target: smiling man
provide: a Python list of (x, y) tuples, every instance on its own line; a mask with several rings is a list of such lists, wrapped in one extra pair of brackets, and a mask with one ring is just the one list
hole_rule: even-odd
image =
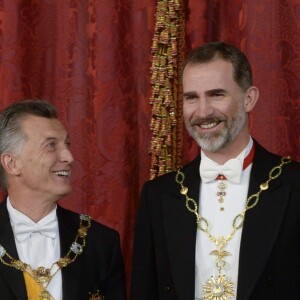
[[(232, 63), (227, 61), (220, 57), (216, 56), (210, 63), (204, 64), (196, 64), (190, 63), (185, 67), (183, 75), (183, 82), (184, 92), (183, 96), (184, 102), (184, 118), (187, 130), (196, 141), (204, 152), (211, 153), (212, 156), (221, 149), (223, 160), (239, 154), (242, 149), (243, 150), (249, 141), (248, 122), (246, 112), (250, 112), (253, 108), (258, 98), (258, 92), (257, 88), (251, 85), (251, 81), (244, 87), (240, 87), (233, 79), (234, 70)], [(224, 157), (225, 149), (228, 155)], [(227, 75), (232, 73), (232, 77)]]
[(45, 101), (35, 100), (28, 100), (12, 104), (0, 114), (0, 153), (1, 157), (0, 182), (3, 189), (7, 191), (8, 196), (0, 205), (0, 298), (7, 300), (45, 300), (49, 299), (56, 300), (69, 299), (86, 300), (90, 299), (121, 300), (125, 299), (125, 285), (123, 263), (120, 249), (119, 236), (117, 232), (91, 220), (89, 216), (76, 214), (57, 205), (57, 201), (72, 191), (70, 175), (74, 158), (70, 150), (70, 144), (67, 132), (58, 118), (56, 110), (53, 105)]
[(132, 300), (227, 300), (231, 299), (246, 300), (269, 300), (298, 299), (300, 279), (298, 272), (300, 265), (298, 257), (300, 252), (300, 165), (287, 158), (282, 158), (267, 151), (252, 138), (249, 131), (249, 114), (253, 109), (259, 97), (259, 91), (252, 83), (252, 74), (250, 65), (244, 54), (234, 46), (220, 42), (212, 42), (193, 50), (187, 58), (183, 68), (182, 80), (183, 86), (183, 112), (186, 128), (201, 149), (200, 156), (179, 170), (162, 176), (146, 183), (143, 187), (136, 225), (133, 259), (132, 287)]

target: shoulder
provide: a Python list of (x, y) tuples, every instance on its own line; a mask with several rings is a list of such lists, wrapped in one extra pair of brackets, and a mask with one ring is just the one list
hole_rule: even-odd
[[(115, 230), (107, 226), (96, 221), (91, 219), (91, 225), (88, 231), (88, 238), (106, 242), (109, 241), (119, 240), (119, 233)], [(80, 214), (64, 208), (58, 205), (57, 210), (58, 219), (60, 223), (63, 222), (63, 226), (69, 227), (69, 228), (77, 231), (79, 227), (80, 221)]]
[[(172, 199), (177, 199), (181, 197), (181, 193), (180, 192), (181, 186), (176, 180), (177, 171), (172, 171), (147, 182), (143, 185), (138, 206), (140, 206), (138, 212), (151, 213), (157, 216), (162, 208), (162, 203), (166, 203), (165, 200)], [(185, 183), (190, 187), (196, 188), (197, 190), (200, 182), (199, 166), (200, 160), (199, 156), (196, 159), (179, 169), (184, 173), (186, 179)]]
[(300, 173), (300, 163), (295, 161), (288, 157), (283, 157), (270, 152), (256, 142), (256, 150), (255, 154), (254, 161), (255, 168), (265, 168), (270, 171), (276, 167), (275, 173), (276, 175), (276, 171), (281, 172), (280, 176), (283, 181), (288, 181), (292, 183), (297, 183), (300, 187), (299, 183)]
[[(168, 190), (176, 185), (176, 180), (177, 170), (170, 172), (163, 175), (159, 176), (152, 180), (147, 181), (144, 185), (143, 189), (150, 189), (154, 191), (156, 190), (160, 191), (160, 193), (165, 190)], [(200, 156), (197, 156), (195, 159), (187, 164), (180, 168), (187, 176), (197, 176), (199, 173)]]

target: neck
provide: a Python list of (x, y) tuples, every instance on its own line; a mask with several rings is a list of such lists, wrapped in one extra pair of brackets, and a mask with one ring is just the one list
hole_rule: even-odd
[(36, 223), (39, 221), (51, 212), (56, 206), (56, 202), (46, 202), (42, 203), (37, 199), (30, 199), (21, 198), (17, 198), (12, 195), (9, 194), (9, 197), (11, 204), (14, 208), (22, 213), (28, 217), (33, 221)]

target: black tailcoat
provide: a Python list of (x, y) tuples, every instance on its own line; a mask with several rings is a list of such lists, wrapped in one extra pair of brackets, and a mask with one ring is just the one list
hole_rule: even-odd
[[(148, 182), (144, 186), (137, 218), (134, 247), (132, 280), (131, 289), (132, 300), (194, 300), (195, 269), (196, 218), (194, 214), (188, 211), (185, 205), (185, 197), (180, 194), (180, 187), (175, 181), (175, 171)], [(282, 174), (270, 183), (270, 188), (261, 193), (259, 203), (252, 209), (247, 211), (242, 233), (239, 264), (237, 300), (281, 300), (286, 299), (293, 300), (300, 299), (299, 289), (300, 285), (300, 187), (300, 164), (293, 162), (284, 166)], [(270, 153), (256, 143), (256, 149), (250, 179), (248, 195), (258, 193), (260, 184), (268, 180), (270, 170), (281, 163), (280, 157)], [(188, 188), (188, 195), (198, 202), (200, 178), (199, 172), (200, 156), (182, 169), (185, 175), (185, 184)]]
[[(119, 234), (115, 231), (93, 221), (86, 238), (86, 244), (82, 254), (78, 256), (76, 260), (65, 268), (62, 269), (63, 300), (88, 300), (90, 296), (98, 291), (105, 296), (105, 300), (125, 300), (125, 285), (123, 261), (120, 249)], [(0, 300), (26, 300), (27, 296), (25, 284), (22, 272), (10, 267), (3, 265), (0, 261)], [(74, 241), (79, 227), (79, 215), (63, 208), (58, 205), (57, 210), (57, 215), (59, 226), (61, 254), (63, 257), (69, 250), (71, 245)], [(0, 243), (12, 257), (18, 258), (17, 251), (5, 201), (0, 206)]]

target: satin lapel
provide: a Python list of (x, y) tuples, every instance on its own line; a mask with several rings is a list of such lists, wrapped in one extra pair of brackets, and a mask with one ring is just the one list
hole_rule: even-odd
[[(282, 221), (284, 216), (290, 187), (281, 183), (281, 176), (271, 182), (268, 190), (262, 192), (258, 204), (253, 208), (247, 212), (243, 228), (241, 243), (239, 265), (238, 292), (238, 300), (248, 299), (257, 281), (262, 273), (272, 249), (281, 226)], [(268, 174), (273, 167), (278, 165), (280, 161), (274, 156), (269, 153), (257, 144), (255, 156), (252, 168), (248, 195), (251, 195), (258, 192), (260, 184), (264, 182), (269, 178)], [(284, 176), (284, 168), (282, 176)]]
[[(61, 256), (65, 256), (70, 249), (70, 247), (74, 241), (79, 227), (79, 219), (75, 222), (71, 215), (66, 210), (59, 206), (58, 206), (57, 210), (57, 214), (59, 225), (60, 240)], [(63, 299), (76, 299), (78, 298), (80, 282), (81, 260), (79, 256), (75, 261), (66, 267), (62, 269), (63, 293)]]
[[(6, 200), (0, 204), (0, 243), (12, 257), (18, 259), (18, 256), (13, 234), (6, 205)], [(6, 266), (0, 263), (0, 271), (4, 280), (6, 280), (11, 289), (15, 294), (17, 299), (23, 300), (27, 300), (27, 294), (23, 274), (22, 272), (11, 267)], [(0, 296), (1, 294), (1, 285), (0, 287)]]
[[(175, 287), (180, 300), (190, 300), (194, 299), (195, 269), (195, 252), (196, 230), (196, 220), (195, 215), (187, 210), (185, 203), (185, 198), (180, 193), (180, 187), (174, 180), (172, 194), (165, 194), (162, 203), (162, 208), (165, 234), (170, 263), (175, 284)], [(183, 184), (189, 188), (188, 195), (198, 202), (200, 178), (199, 173), (199, 158), (184, 168), (185, 180)]]

